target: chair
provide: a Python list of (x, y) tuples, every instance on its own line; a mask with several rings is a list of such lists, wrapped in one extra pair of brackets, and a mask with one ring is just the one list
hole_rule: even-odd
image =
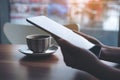
[[(18, 24), (6, 23), (5, 25), (4, 23), (3, 31), (4, 29), (4, 33), (7, 38), (10, 42), (12, 44), (26, 44), (26, 36), (32, 34), (48, 34), (48, 33), (44, 31), (39, 28), (35, 27), (31, 25), (22, 25)], [(70, 29), (79, 31), (79, 25), (77, 24), (68, 24), (70, 25), (66, 25), (66, 27), (70, 28)]]

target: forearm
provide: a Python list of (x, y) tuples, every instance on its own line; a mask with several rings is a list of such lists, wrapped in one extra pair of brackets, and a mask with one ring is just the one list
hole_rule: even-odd
[(113, 62), (120, 63), (120, 48), (118, 47), (112, 47), (106, 46), (102, 48), (101, 47), (100, 59), (101, 59)]
[(90, 68), (88, 64), (89, 69), (86, 70), (87, 72), (93, 75), (101, 80), (120, 80), (120, 70), (109, 66), (104, 64), (103, 63), (99, 61), (99, 62), (93, 65), (92, 64)]

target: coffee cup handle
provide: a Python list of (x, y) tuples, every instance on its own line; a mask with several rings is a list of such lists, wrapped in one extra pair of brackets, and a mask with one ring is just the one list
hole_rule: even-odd
[(51, 43), (50, 47), (53, 46), (58, 46), (58, 45), (54, 38), (53, 37), (49, 37), (51, 38)]

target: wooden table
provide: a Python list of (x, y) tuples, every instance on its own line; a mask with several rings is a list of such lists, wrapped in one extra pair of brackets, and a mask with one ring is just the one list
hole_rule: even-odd
[(88, 73), (83, 71), (74, 69), (66, 66), (63, 60), (63, 59), (60, 48), (51, 56), (44, 59), (39, 57), (28, 57), (18, 51), (18, 49), (25, 47), (27, 47), (24, 45), (0, 45), (0, 80), (96, 80), (98, 79)]

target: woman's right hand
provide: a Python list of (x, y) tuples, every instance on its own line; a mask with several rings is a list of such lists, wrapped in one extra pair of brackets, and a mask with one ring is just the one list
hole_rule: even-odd
[(115, 80), (120, 80), (120, 70), (117, 69), (104, 64), (104, 63), (101, 62), (91, 51), (78, 47), (75, 46), (66, 41), (61, 39), (57, 39), (62, 51), (64, 62), (65, 62), (67, 66), (77, 69), (85, 71), (93, 75), (101, 80), (112, 80), (117, 79)]
[[(98, 63), (99, 63), (99, 59), (90, 51), (79, 47), (77, 47), (66, 41), (61, 39), (57, 40), (57, 41), (59, 44), (61, 48), (64, 59), (64, 63), (65, 62), (67, 66), (69, 66), (73, 68), (80, 69), (85, 71), (89, 71), (90, 70)], [(88, 67), (89, 65), (89, 69)]]

